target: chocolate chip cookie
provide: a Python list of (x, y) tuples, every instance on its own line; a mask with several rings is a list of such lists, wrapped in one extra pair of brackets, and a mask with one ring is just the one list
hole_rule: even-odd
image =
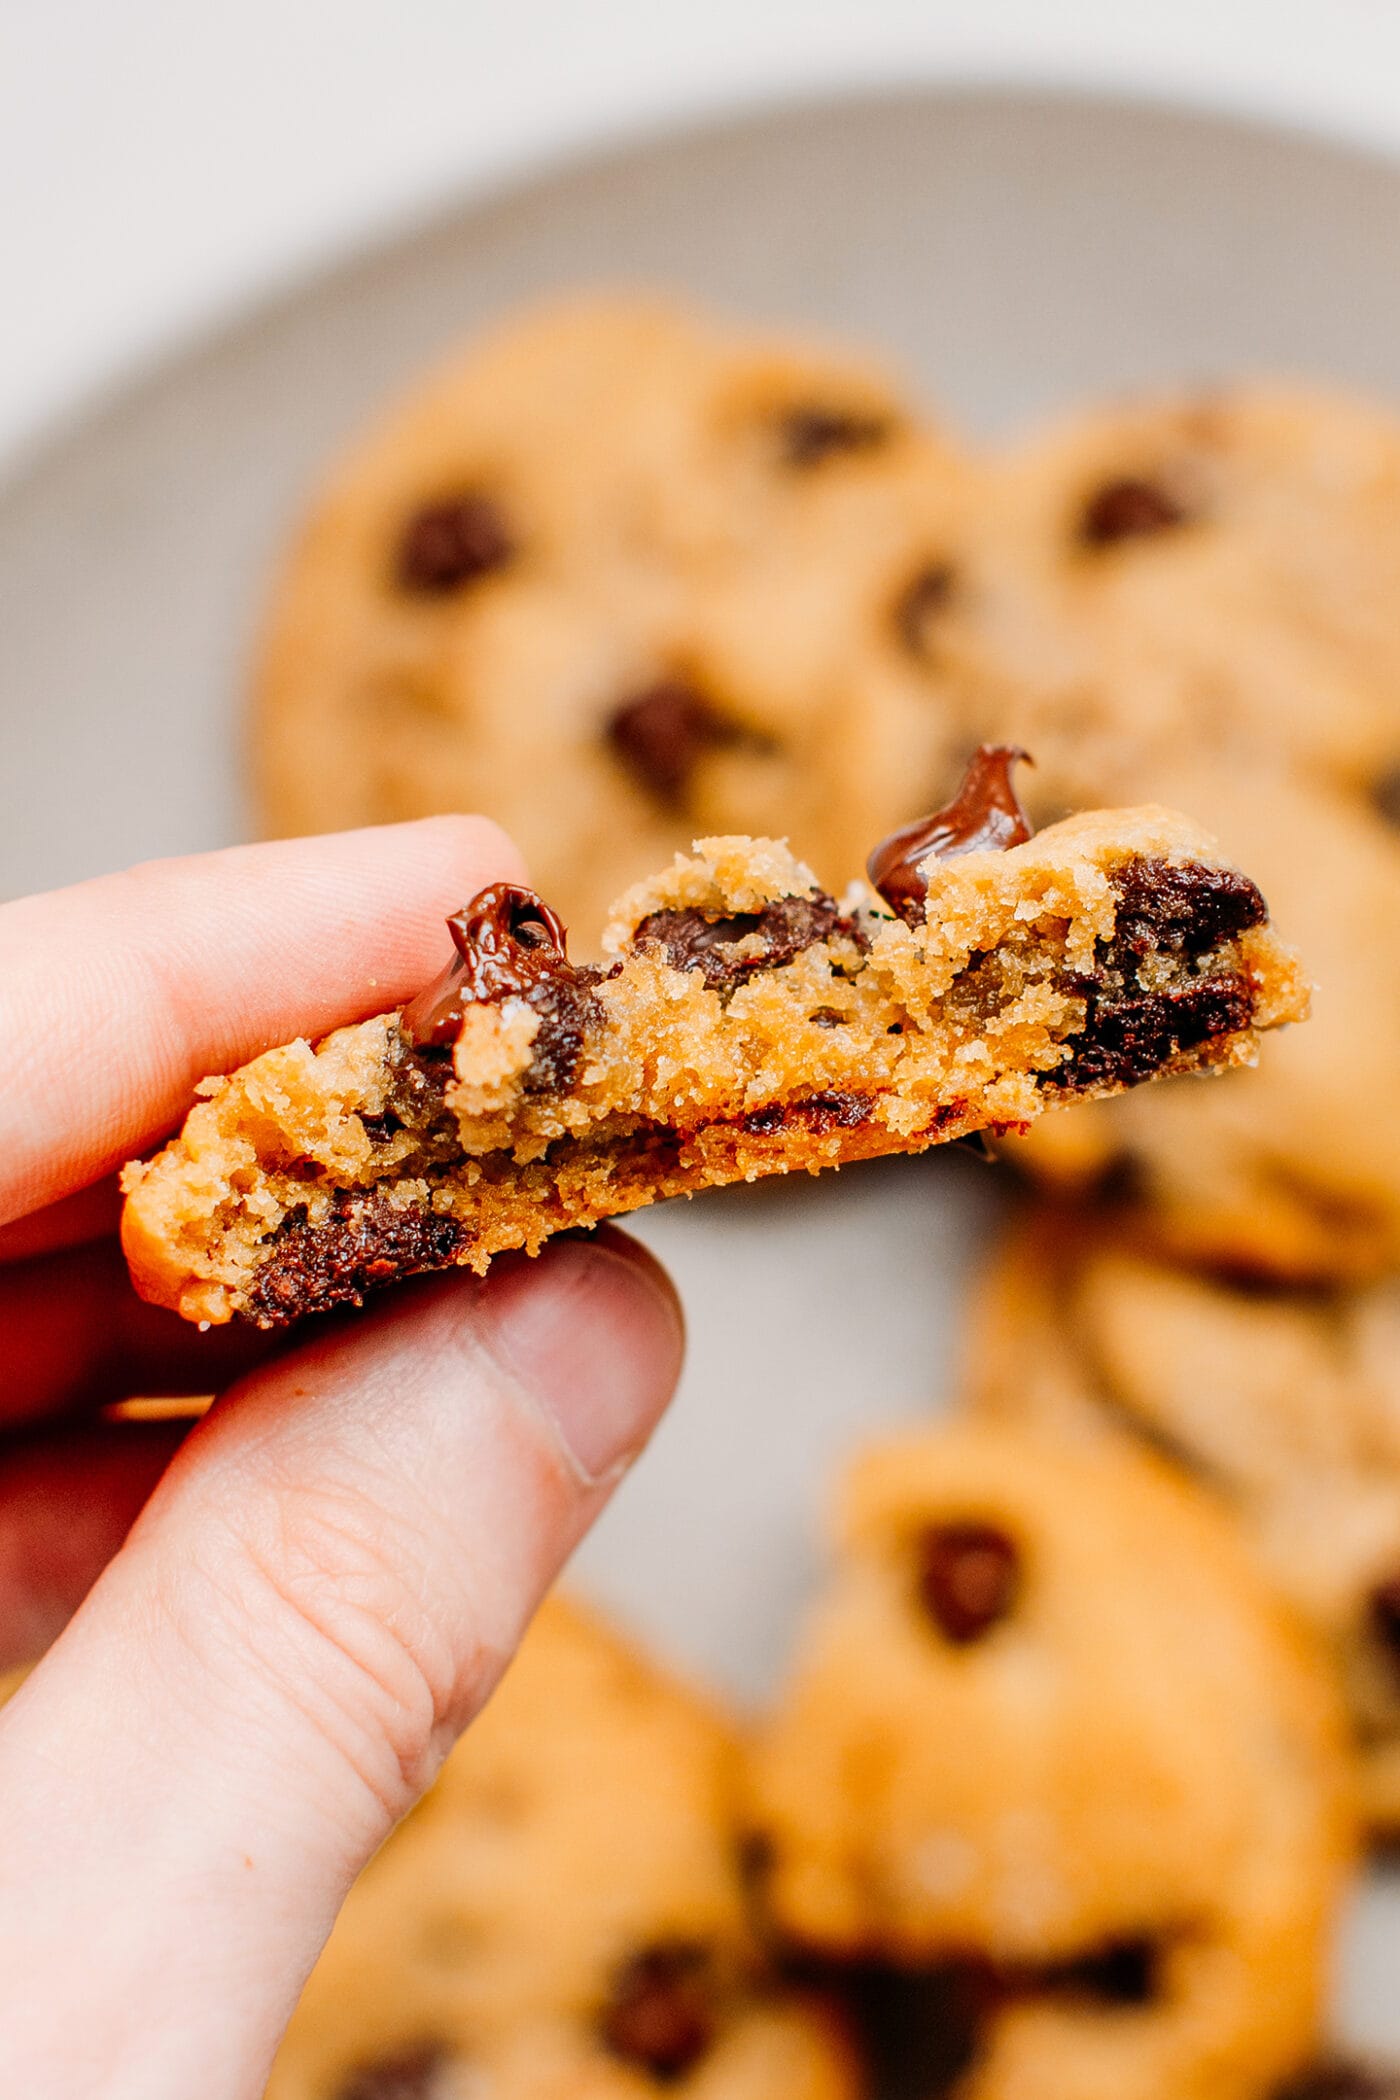
[(1249, 1288), (1168, 1267), (1125, 1240), (1121, 1225), (1048, 1211), (1020, 1224), (981, 1281), (966, 1353), (964, 1397), (984, 1417), (1085, 1436), (1107, 1431), (1139, 1437), (1220, 1497), (1270, 1579), (1316, 1626), (1335, 1658), (1349, 1698), (1367, 1816), (1384, 1834), (1400, 1831), (1400, 1288), (1391, 1280), (1360, 1290), (1302, 1294)]
[(591, 936), (614, 896), (700, 832), (786, 832), (804, 853), (844, 866), (896, 817), (912, 815), (968, 741), (959, 714), (943, 705), (935, 633), (953, 583), (965, 468), (953, 445), (916, 420), (884, 374), (852, 358), (746, 335), (660, 303), (616, 298), (553, 308), (517, 320), (424, 379), (353, 450), (322, 491), (276, 593), (258, 677), (256, 739), (262, 818), (278, 834), (473, 808), (497, 817), (523, 845), (538, 887)]
[(1400, 622), (1400, 417), (1379, 405), (1303, 387), (1258, 382), (1093, 409), (1032, 435), (991, 466), (981, 481), (983, 633), (1006, 678), (1009, 713), (997, 731), (1025, 738), (1073, 797), (1147, 793), (1154, 767), (1184, 749), (1217, 768), (1254, 770), (1261, 763), (1382, 796), (1400, 758)]
[(1295, 961), (1269, 928), (1262, 896), (1187, 819), (1153, 808), (1084, 815), (1031, 838), (1009, 778), (1015, 751), (985, 749), (948, 808), (892, 837), (871, 856), (872, 882), (836, 899), (780, 842), (713, 838), (622, 898), (608, 924), (606, 970), (570, 961), (561, 920), (533, 891), (495, 884), (450, 922), (456, 953), (440, 979), (400, 1011), (266, 1053), (227, 1079), (208, 1081), (180, 1136), (152, 1161), (127, 1168), (123, 1241), (139, 1290), (193, 1320), (275, 1325), (409, 1273), (460, 1264), (483, 1270), (502, 1249), (537, 1250), (552, 1233), (710, 1186), (931, 1146), (979, 1130), (1027, 1126), (1045, 1110), (1176, 1072), (1216, 1072), (1254, 1057), (1260, 1031), (1304, 1017), (1307, 996)]
[(309, 1981), (276, 2062), (267, 2100), (637, 2100), (665, 2090), (700, 2100), (857, 2100), (860, 2086), (842, 2030), (817, 2002), (776, 1985), (750, 1932), (735, 1836), (736, 1744), (727, 1723), (703, 1698), (671, 1679), (590, 1614), (557, 1600), (547, 1604), (497, 1693), (428, 1794), (361, 1876)]
[(983, 474), (960, 648), (979, 657), (995, 733), (1029, 743), (1039, 762), (1027, 798), (1042, 817), (1079, 802), (1150, 798), (1192, 808), (1250, 868), (1276, 912), (1295, 928), (1320, 986), (1314, 1026), (1236, 1091), (1164, 1090), (1152, 1101), (1067, 1118), (1033, 1138), (1025, 1158), (1063, 1189), (1130, 1181), (1168, 1244), (1197, 1258), (1285, 1278), (1350, 1276), (1400, 1261), (1400, 885), (1400, 622), (1400, 421), (1380, 408), (1294, 388), (1259, 385), (1091, 412), (1029, 440)]
[(1354, 1841), (1344, 1721), (1326, 1660), (1276, 1599), (1209, 1498), (1124, 1443), (1108, 1439), (1078, 1452), (1034, 1436), (969, 1426), (910, 1432), (858, 1459), (841, 1496), (837, 1565), (800, 1638), (794, 1668), (753, 1758), (753, 1801), (769, 1909), (792, 1944), (821, 1959), (852, 1963), (912, 2093), (921, 2060), (962, 2100), (1220, 2100), (1266, 2094), (1315, 2056), (1335, 1915)]

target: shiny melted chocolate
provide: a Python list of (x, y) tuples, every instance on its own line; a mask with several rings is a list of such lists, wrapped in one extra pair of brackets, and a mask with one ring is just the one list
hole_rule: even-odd
[(418, 1049), (452, 1044), (460, 1031), (464, 1007), (519, 995), (559, 977), (572, 975), (566, 952), (566, 929), (556, 913), (533, 891), (521, 885), (500, 882), (486, 888), (446, 922), (458, 954), (438, 978), (403, 1007), (399, 1030)]
[(895, 832), (873, 850), (866, 865), (871, 882), (894, 911), (912, 925), (922, 920), (928, 889), (926, 864), (979, 851), (1003, 850), (1028, 842), (1034, 830), (1016, 794), (1011, 775), (1017, 762), (1031, 762), (1023, 748), (1004, 745), (981, 745), (972, 756), (955, 798), (945, 807)]

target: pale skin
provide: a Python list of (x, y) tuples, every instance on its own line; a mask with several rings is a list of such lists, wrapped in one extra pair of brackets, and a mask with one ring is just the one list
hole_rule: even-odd
[[(444, 917), (487, 882), (524, 875), (510, 842), (481, 819), (447, 819), (156, 864), (0, 910), (0, 1670), (49, 1651), (0, 1718), (0, 2090), (50, 2100), (258, 2100), (277, 2040), (349, 1884), (488, 1695), (538, 1601), (653, 1429), (678, 1376), (684, 1337), (676, 1296), (657, 1265), (619, 1232), (558, 1243), (537, 1260), (403, 1286), (367, 1312), (312, 1323), (290, 1341), (232, 1329), (204, 1334), (134, 1299), (117, 1247), (114, 1169), (178, 1123), (197, 1080), (270, 1046), (395, 1006), (433, 976), (445, 954)], [(212, 1392), (221, 1396), (202, 1424), (115, 1422), (102, 1410), (130, 1394)]]

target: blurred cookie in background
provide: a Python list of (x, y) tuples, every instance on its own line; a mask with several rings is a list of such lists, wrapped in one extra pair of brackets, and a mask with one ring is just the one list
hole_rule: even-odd
[(1400, 1286), (1388, 1281), (1354, 1291), (1304, 1294), (1250, 1289), (1167, 1266), (1126, 1241), (1119, 1222), (1074, 1218), (1052, 1209), (1018, 1221), (980, 1282), (964, 1354), (963, 1398), (979, 1416), (1006, 1426), (1056, 1431), (1074, 1439), (1136, 1436), (1219, 1497), (1268, 1577), (1317, 1626), (1336, 1658), (1351, 1708), (1367, 1818), (1385, 1836), (1400, 1833)]
[(969, 1426), (909, 1433), (858, 1458), (841, 1496), (836, 1566), (801, 1635), (790, 1679), (756, 1747), (752, 1809), (765, 1853), (765, 1896), (780, 1932), (811, 1957), (865, 1965), (886, 2054), (911, 2094), (926, 2061), (959, 2100), (1219, 2100), (1266, 2093), (1316, 2057), (1337, 1906), (1352, 1859), (1352, 1805), (1344, 1726), (1331, 1670), (1205, 1496), (1122, 1442), (1076, 1450), (1026, 1432)]
[(1172, 1250), (1256, 1274), (1306, 1281), (1364, 1275), (1400, 1261), (1400, 806), (1400, 418), (1378, 406), (1300, 387), (1244, 383), (1196, 397), (1168, 397), (1093, 410), (1029, 436), (975, 476), (962, 615), (951, 627), (961, 669), (950, 693), (975, 711), (969, 727), (1025, 744), (1037, 762), (1020, 784), (1037, 822), (1096, 801), (1161, 801), (1189, 808), (1254, 872), (1318, 981), (1313, 1017), (1263, 1070), (1223, 1090), (1171, 1087), (1150, 1101), (1068, 1117), (1016, 1155), (1064, 1192), (1126, 1186)]
[(749, 1927), (735, 1829), (738, 1748), (727, 1721), (701, 1697), (663, 1672), (590, 1614), (557, 1599), (546, 1603), (498, 1691), (425, 1796), (357, 1881), (293, 2018), (268, 2087), (268, 2100), (466, 2100), (484, 2091), (511, 2100), (578, 2093), (627, 2100), (664, 2089), (707, 2100), (851, 2100), (862, 2088), (841, 2031), (821, 2007), (775, 1985)]
[(1000, 726), (1035, 747), (1052, 794), (1140, 793), (1157, 768), (1186, 754), (1203, 765), (1284, 772), (1348, 787), (1364, 800), (1394, 801), (1400, 744), (1400, 415), (1378, 403), (1300, 385), (1246, 380), (1208, 390), (1110, 404), (1057, 421), (1004, 451), (979, 478), (982, 634), (999, 664), (1016, 717)]
[(255, 739), (262, 822), (273, 833), (317, 830), (459, 809), (485, 810), (520, 840), (539, 890), (591, 941), (613, 897), (696, 834), (738, 831), (788, 836), (802, 854), (853, 876), (890, 817), (934, 800), (966, 749), (965, 708), (947, 704), (931, 635), (956, 565), (967, 468), (952, 443), (919, 424), (884, 374), (853, 358), (731, 330), (660, 302), (616, 297), (548, 308), (508, 323), (417, 383), (353, 449), (323, 488), (277, 588), (257, 678)]

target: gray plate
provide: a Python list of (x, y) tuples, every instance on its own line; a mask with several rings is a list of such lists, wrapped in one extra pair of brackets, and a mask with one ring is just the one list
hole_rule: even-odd
[[(1252, 126), (1070, 98), (929, 92), (756, 119), (599, 159), (459, 212), (196, 347), (60, 435), (0, 495), (1, 896), (243, 834), (239, 701), (250, 630), (277, 546), (318, 463), (381, 394), (444, 342), (523, 296), (572, 283), (655, 281), (761, 318), (811, 323), (885, 348), (957, 422), (993, 432), (1083, 393), (1262, 369), (1298, 371), (1400, 391), (1400, 168)], [(994, 1177), (962, 1158), (859, 1168), (839, 1184), (737, 1191), (654, 1214), (640, 1228), (677, 1270), (691, 1315), (692, 1354), (683, 1396), (648, 1459), (582, 1557), (589, 1585), (741, 1695), (758, 1691), (780, 1659), (811, 1564), (814, 1518), (833, 1459), (874, 1424), (927, 1408), (944, 1387), (966, 1273), (1001, 1197)], [(1376, 1875), (1361, 1909), (1347, 1970), (1343, 2023), (1353, 2037), (1400, 2045), (1396, 1892)]]

